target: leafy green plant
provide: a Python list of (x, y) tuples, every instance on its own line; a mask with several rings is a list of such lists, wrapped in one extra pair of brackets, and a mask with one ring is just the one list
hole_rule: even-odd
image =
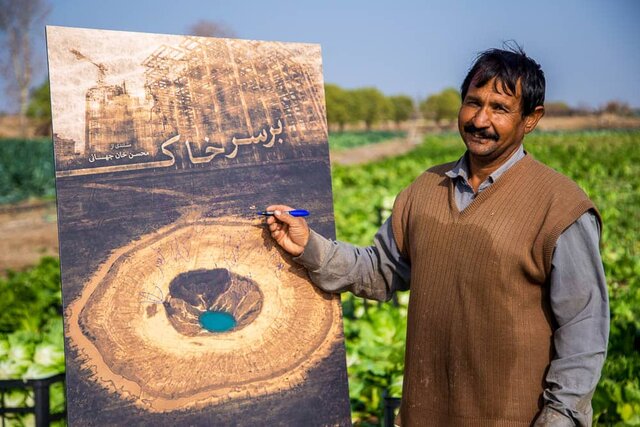
[(6, 353), (0, 356), (0, 380), (9, 379), (40, 379), (64, 372), (64, 349), (63, 344), (62, 321), (61, 317), (54, 317), (49, 320), (42, 330), (36, 333), (19, 330), (9, 334), (0, 335), (0, 345), (7, 348)]
[[(8, 271), (6, 279), (0, 278), (0, 355), (0, 380), (15, 379), (40, 379), (64, 372), (64, 351), (59, 266), (58, 260), (50, 256), (41, 259), (38, 265), (21, 272)], [(4, 404), (9, 408), (26, 406), (33, 406), (33, 392), (27, 389), (13, 389), (6, 394)], [(50, 387), (50, 405), (52, 412), (58, 412), (64, 408), (64, 386), (60, 383)], [(33, 415), (13, 414), (6, 416), (7, 425), (24, 426), (34, 424)]]
[(21, 272), (8, 271), (6, 279), (0, 278), (0, 325), (0, 333), (10, 333), (18, 330), (30, 333), (39, 333), (52, 318), (60, 317), (61, 313), (62, 302), (61, 298), (59, 260), (52, 257), (43, 257), (37, 266)]
[(347, 364), (350, 375), (349, 386), (353, 419), (359, 422), (378, 422), (377, 415), (382, 412), (382, 397), (385, 389), (393, 396), (401, 396), (404, 360), (404, 347), (406, 328), (406, 310), (408, 294), (400, 296), (401, 301), (398, 306), (387, 304), (364, 304), (362, 300), (350, 295), (343, 297), (343, 304), (346, 308), (345, 313), (345, 337), (347, 341)]
[(3, 297), (0, 301), (0, 379), (35, 379), (47, 377), (60, 372), (64, 372), (64, 360), (59, 263), (57, 259), (45, 256), (36, 267), (20, 272), (7, 271), (7, 279), (0, 279), (0, 293)]
[(30, 197), (55, 197), (54, 169), (53, 156), (53, 146), (50, 139), (38, 140), (0, 140), (0, 204), (17, 202)]

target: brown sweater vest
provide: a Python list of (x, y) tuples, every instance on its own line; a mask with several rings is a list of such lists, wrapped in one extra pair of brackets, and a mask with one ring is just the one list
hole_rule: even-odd
[(411, 262), (411, 284), (401, 416), (403, 426), (529, 426), (541, 408), (545, 375), (552, 356), (554, 321), (549, 307), (548, 280), (554, 247), (561, 233), (594, 205), (575, 183), (527, 155), (508, 170), (460, 213), (456, 207), (453, 183), (444, 173), (453, 167), (453, 163), (437, 166), (424, 173), (398, 196), (393, 210), (392, 223), (395, 240), (401, 252)]

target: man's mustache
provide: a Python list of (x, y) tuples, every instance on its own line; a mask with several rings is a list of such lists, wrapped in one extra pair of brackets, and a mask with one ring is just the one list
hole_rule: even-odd
[(493, 133), (485, 129), (480, 129), (476, 127), (472, 124), (466, 124), (463, 128), (465, 132), (473, 134), (478, 137), (487, 139), (491, 139), (495, 141), (498, 141), (500, 137), (497, 133)]

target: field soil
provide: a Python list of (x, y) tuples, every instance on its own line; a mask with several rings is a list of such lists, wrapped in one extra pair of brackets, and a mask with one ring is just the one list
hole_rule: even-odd
[(347, 165), (356, 165), (371, 162), (385, 158), (396, 156), (407, 153), (415, 147), (416, 143), (408, 138), (398, 138), (384, 142), (356, 147), (349, 149), (331, 151), (330, 158), (332, 164)]
[(0, 115), (0, 138), (38, 138), (50, 136), (50, 124), (48, 121), (44, 121), (27, 118), (26, 119), (24, 132), (21, 128), (21, 123), (19, 117), (14, 115)]
[(640, 117), (634, 116), (621, 116), (610, 114), (559, 117), (547, 116), (542, 118), (537, 128), (544, 131), (568, 131), (591, 130), (624, 129), (636, 129), (640, 128)]
[(0, 274), (3, 274), (6, 269), (19, 270), (37, 263), (43, 255), (58, 256), (58, 240), (56, 206), (54, 201), (37, 201), (4, 206), (0, 206)]

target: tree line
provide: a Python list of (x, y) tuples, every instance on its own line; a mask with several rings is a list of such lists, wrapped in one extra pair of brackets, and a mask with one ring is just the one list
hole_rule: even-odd
[(431, 95), (416, 105), (413, 99), (406, 95), (385, 96), (381, 91), (373, 87), (356, 88), (351, 90), (342, 88), (335, 84), (325, 84), (325, 95), (327, 110), (327, 119), (330, 126), (335, 127), (342, 131), (347, 124), (364, 123), (368, 131), (377, 123), (393, 121), (398, 127), (401, 123), (420, 116), (437, 121), (456, 119), (460, 104), (460, 94), (455, 88), (448, 88), (439, 93)]
[[(346, 124), (352, 124), (364, 123), (368, 131), (376, 124), (392, 121), (399, 125), (403, 122), (415, 118), (421, 118), (435, 122), (438, 126), (450, 124), (456, 120), (461, 104), (461, 95), (457, 89), (450, 87), (429, 96), (416, 104), (412, 98), (406, 95), (386, 96), (376, 88), (368, 87), (349, 90), (334, 84), (325, 84), (325, 93), (328, 123), (334, 129), (344, 130)], [(608, 102), (599, 108), (591, 108), (587, 106), (572, 107), (561, 101), (545, 101), (545, 115), (552, 117), (581, 116), (590, 115), (611, 114), (619, 116), (636, 116), (640, 114), (640, 110), (631, 108), (628, 103), (614, 100)]]

